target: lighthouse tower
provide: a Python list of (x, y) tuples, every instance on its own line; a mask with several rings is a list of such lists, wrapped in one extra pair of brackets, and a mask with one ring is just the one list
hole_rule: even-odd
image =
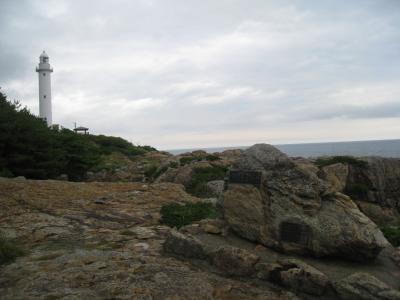
[(39, 78), (39, 117), (45, 120), (48, 126), (52, 126), (52, 114), (51, 91), (51, 74), (54, 70), (50, 67), (49, 60), (49, 56), (43, 51), (39, 58), (40, 58), (39, 64), (36, 68), (36, 72), (38, 72)]

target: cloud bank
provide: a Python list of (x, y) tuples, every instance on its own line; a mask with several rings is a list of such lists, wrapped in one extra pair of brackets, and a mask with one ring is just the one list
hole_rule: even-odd
[(43, 48), (49, 55), (53, 69), (53, 118), (55, 122), (71, 128), (74, 122), (90, 128), (92, 132), (121, 136), (135, 143), (149, 144), (162, 149), (241, 145), (247, 145), (257, 142), (284, 143), (398, 138), (400, 130), (400, 4), (397, 0), (327, 1), (210, 0), (198, 1), (191, 0), (81, 1), (21, 1), (3, 0), (0, 12), (0, 87), (13, 99), (18, 99), (36, 114), (38, 110), (37, 74), (33, 71)]

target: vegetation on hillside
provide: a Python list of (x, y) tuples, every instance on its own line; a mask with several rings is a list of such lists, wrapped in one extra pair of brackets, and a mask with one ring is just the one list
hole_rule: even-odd
[(209, 167), (197, 167), (193, 169), (193, 174), (190, 182), (187, 187), (187, 192), (195, 196), (200, 197), (207, 197), (211, 195), (207, 187), (207, 182), (215, 180), (223, 180), (225, 176), (228, 169), (226, 166), (213, 165)]
[(80, 180), (85, 176), (86, 172), (100, 163), (103, 155), (115, 152), (119, 152), (129, 156), (139, 155), (154, 149), (147, 146), (135, 146), (121, 138), (90, 135), (81, 135), (67, 129), (58, 130), (48, 127), (44, 121), (30, 113), (27, 108), (22, 108), (18, 102), (8, 102), (6, 95), (0, 92), (0, 176), (8, 177), (19, 176), (35, 179), (45, 179), (56, 178), (62, 174), (67, 174), (70, 180)]
[(119, 137), (106, 136), (102, 135), (86, 135), (87, 139), (93, 142), (98, 146), (101, 153), (107, 155), (112, 153), (117, 152), (121, 153), (127, 156), (134, 156), (144, 154), (147, 152), (157, 150), (149, 146), (135, 146), (129, 142)]
[(24, 251), (13, 241), (12, 240), (5, 237), (0, 233), (0, 265), (14, 260), (16, 258), (20, 256), (24, 255)]
[(342, 163), (351, 165), (363, 168), (368, 166), (368, 164), (366, 161), (350, 156), (334, 156), (332, 157), (322, 158), (318, 158), (315, 162), (315, 163), (318, 167), (322, 167), (338, 163)]
[(381, 230), (382, 232), (385, 236), (388, 241), (395, 247), (396, 247), (400, 246), (400, 227), (382, 227)]
[(177, 227), (178, 229), (184, 226), (203, 219), (210, 218), (216, 218), (216, 211), (211, 203), (188, 203), (183, 205), (176, 203), (172, 203), (163, 205), (160, 212), (162, 217), (162, 223), (163, 223), (171, 227)]

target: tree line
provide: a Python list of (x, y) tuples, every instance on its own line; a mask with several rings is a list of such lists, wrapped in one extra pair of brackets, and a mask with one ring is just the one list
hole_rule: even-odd
[(60, 130), (48, 127), (45, 121), (34, 115), (25, 107), (21, 107), (20, 103), (8, 100), (6, 95), (0, 91), (0, 177), (7, 177), (22, 176), (33, 179), (54, 179), (62, 174), (66, 174), (70, 180), (78, 181), (84, 179), (86, 173), (101, 162), (103, 156), (114, 152), (120, 152), (128, 156), (140, 155), (156, 149), (148, 146), (136, 146), (121, 138), (101, 135), (82, 135), (65, 128)]

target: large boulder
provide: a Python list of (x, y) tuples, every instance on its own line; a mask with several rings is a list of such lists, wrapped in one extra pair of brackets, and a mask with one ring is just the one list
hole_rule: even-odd
[(346, 164), (341, 163), (337, 163), (335, 164), (334, 164), (322, 167), (318, 174), (320, 178), (324, 179), (326, 181), (330, 184), (330, 190), (333, 192), (343, 192), (346, 187), (347, 180), (349, 172), (349, 166)]
[(288, 288), (292, 290), (320, 296), (326, 293), (330, 287), (330, 281), (327, 276), (315, 268), (299, 260), (283, 260), (273, 263), (259, 263), (256, 267), (258, 271), (257, 275), (259, 279), (270, 281), (272, 282)]
[(391, 257), (392, 257), (393, 260), (400, 269), (400, 247), (396, 247), (398, 248), (395, 248), (393, 252)]
[(222, 209), (225, 219), (236, 233), (245, 238), (282, 251), (321, 256), (339, 256), (349, 259), (359, 260), (375, 258), (388, 243), (376, 225), (362, 213), (351, 199), (343, 194), (330, 192), (329, 186), (312, 172), (300, 167), (293, 161), (273, 146), (262, 144), (258, 144), (246, 150), (233, 165), (227, 189), (223, 196)]
[(255, 267), (256, 264), (260, 259), (257, 255), (253, 254), (246, 250), (234, 247), (228, 246), (222, 246), (210, 254), (213, 265), (219, 269), (219, 270), (228, 275), (245, 276), (250, 276), (254, 274), (256, 270)]
[(200, 240), (193, 236), (189, 234), (185, 235), (173, 229), (171, 231), (163, 245), (164, 252), (172, 254), (189, 258), (194, 258), (203, 259), (207, 257), (206, 251), (203, 245)]
[(165, 182), (170, 182), (184, 185), (184, 187), (188, 185), (192, 177), (193, 173), (193, 167), (190, 165), (186, 165), (176, 168), (170, 168), (164, 173), (159, 176), (155, 181), (156, 183)]
[(207, 190), (211, 196), (216, 197), (218, 197), (217, 198), (221, 196), (224, 190), (225, 184), (224, 180), (215, 180), (207, 182)]
[(391, 288), (387, 285), (379, 280), (375, 277), (369, 274), (365, 273), (354, 273), (348, 277), (343, 279), (335, 284), (335, 288), (337, 292), (341, 299), (345, 300), (349, 299), (356, 300), (400, 300), (400, 292)]
[(368, 163), (366, 167), (352, 166), (349, 167), (349, 173), (347, 182), (346, 193), (358, 200), (365, 201), (377, 204), (383, 207), (389, 207), (400, 211), (400, 159), (396, 158), (368, 157), (363, 159)]

